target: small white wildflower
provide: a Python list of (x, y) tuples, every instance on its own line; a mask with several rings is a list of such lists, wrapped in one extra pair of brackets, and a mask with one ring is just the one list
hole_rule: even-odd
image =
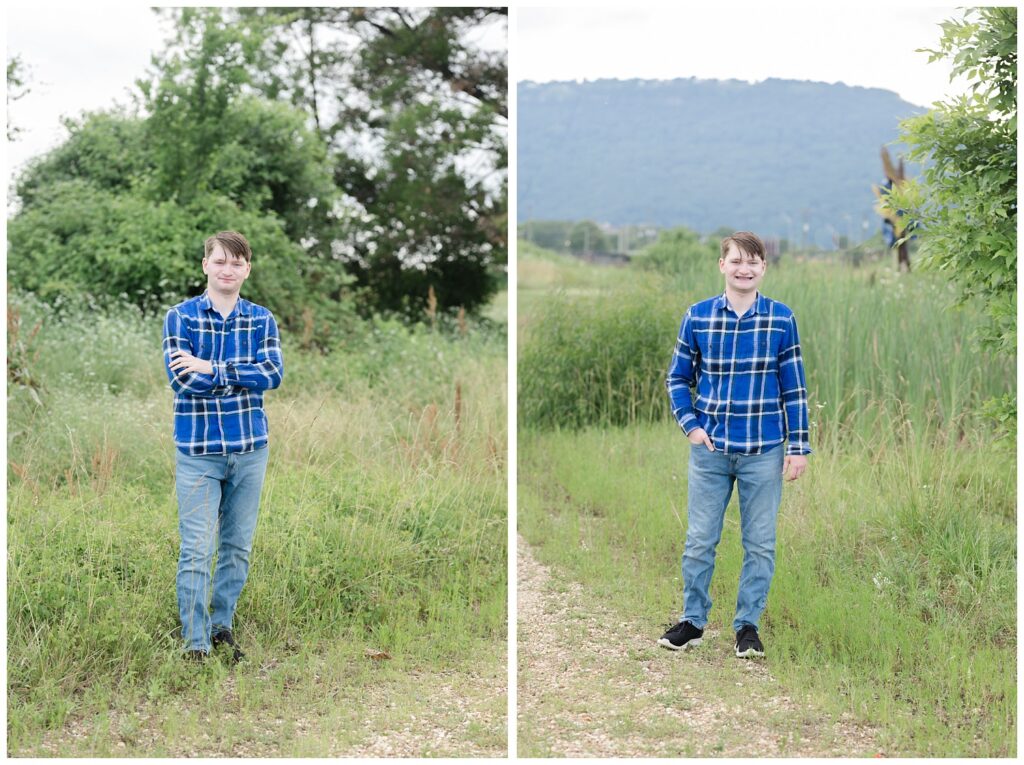
[(882, 575), (881, 572), (877, 572), (872, 578), (873, 583), (880, 592), (886, 587), (892, 585), (892, 580), (887, 577)]

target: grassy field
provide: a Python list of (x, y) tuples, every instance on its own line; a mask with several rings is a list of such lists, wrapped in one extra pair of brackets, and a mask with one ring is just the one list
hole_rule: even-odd
[[(506, 521), (506, 345), (502, 326), (471, 325), (465, 335), (448, 335), (381, 322), (328, 357), (296, 351), (284, 336), (286, 369), (284, 387), (267, 395), (271, 455), (247, 585), (237, 606), (236, 631), (250, 659), (233, 669), (221, 658), (199, 669), (182, 665), (172, 634), (177, 624), (174, 584), (178, 546), (170, 399), (160, 355), (160, 318), (146, 320), (128, 310), (111, 314), (78, 309), (56, 317), (29, 299), (11, 295), (8, 322), (13, 373), (8, 405), (8, 752), (134, 755), (203, 752), (320, 756), (349, 752), (390, 726), (400, 728), (423, 714), (432, 690), (479, 702), (466, 729), (460, 719), (441, 746), (425, 737), (410, 754), (501, 754), (505, 751)], [(378, 696), (386, 713), (362, 702)]]
[[(1014, 392), (1013, 364), (980, 353), (969, 340), (977, 318), (971, 309), (948, 310), (949, 288), (932, 275), (903, 274), (878, 264), (856, 269), (837, 263), (781, 263), (766, 274), (763, 292), (792, 306), (800, 323), (812, 408), (812, 454), (807, 475), (786, 487), (780, 513), (777, 570), (762, 625), (772, 673), (796, 693), (810, 693), (819, 706), (875, 726), (886, 754), (908, 756), (1013, 756), (1016, 752), (1016, 466), (1012, 439), (1002, 438), (978, 412), (986, 397)], [(519, 528), (543, 562), (567, 572), (620, 614), (644, 614), (654, 639), (681, 611), (680, 557), (686, 530), (687, 444), (666, 409), (663, 381), (679, 320), (687, 304), (722, 290), (717, 268), (680, 282), (620, 268), (592, 268), (548, 254), (531, 258), (520, 253), (520, 343)], [(714, 628), (729, 631), (741, 558), (736, 498), (727, 513), (712, 589)], [(554, 411), (549, 398), (565, 395), (557, 411), (580, 414), (575, 422), (542, 424)]]

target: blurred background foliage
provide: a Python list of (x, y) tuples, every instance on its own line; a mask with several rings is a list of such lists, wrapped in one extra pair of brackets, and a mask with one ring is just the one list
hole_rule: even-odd
[(307, 346), (329, 348), (353, 321), (382, 313), (422, 321), (426, 311), (476, 314), (504, 284), (507, 259), (507, 59), (505, 50), (487, 50), (472, 41), (505, 21), (506, 9), (476, 8), (182, 8), (157, 11), (173, 18), (175, 31), (137, 86), (133, 105), (68, 118), (65, 143), (33, 161), (15, 181), (14, 213), (8, 221), (8, 273), (11, 286), (52, 302), (75, 294), (155, 310), (202, 290), (201, 256), (203, 239), (220, 229), (242, 230), (254, 247), (254, 270), (245, 295), (271, 308), (287, 328), (300, 330)]

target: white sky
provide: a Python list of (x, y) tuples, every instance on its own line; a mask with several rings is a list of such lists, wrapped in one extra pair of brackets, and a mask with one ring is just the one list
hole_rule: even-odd
[(515, 79), (539, 82), (610, 78), (672, 79), (676, 78), (735, 79), (756, 82), (771, 77), (884, 88), (921, 107), (963, 91), (963, 82), (949, 83), (950, 65), (945, 59), (928, 64), (928, 54), (914, 52), (918, 48), (936, 48), (941, 34), (940, 21), (963, 16), (955, 7), (924, 7), (821, 4), (817, 6), (731, 5), (704, 3), (695, 6), (590, 8), (574, 7), (519, 8), (515, 40)]
[(111, 6), (85, 4), (57, 7), (16, 5), (5, 9), (7, 58), (18, 55), (27, 67), (30, 93), (9, 106), (9, 119), (23, 131), (14, 142), (8, 143), (8, 169), (15, 172), (30, 157), (56, 145), (67, 135), (59, 120), (63, 115), (76, 116), (84, 110), (109, 108), (116, 102), (130, 104), (128, 92), (134, 89), (134, 81), (145, 75), (152, 54), (161, 48), (164, 38), (161, 27), (165, 22), (146, 6)]
[[(940, 21), (961, 15), (952, 7), (899, 7), (891, 3), (884, 7), (713, 6), (644, 8), (520, 7), (513, 10), (514, 77), (538, 81), (634, 77), (660, 79), (687, 77), (757, 81), (772, 77), (847, 83), (893, 90), (915, 105), (928, 105), (960, 88), (948, 83), (949, 65), (944, 61), (927, 64), (927, 56), (914, 50), (937, 45)], [(165, 36), (162, 21), (145, 4), (40, 6), (21, 3), (5, 8), (7, 56), (18, 54), (29, 68), (31, 93), (11, 104), (10, 119), (24, 131), (7, 148), (7, 170), (17, 172), (27, 159), (58, 144), (66, 136), (60, 117), (128, 102), (135, 79), (144, 76), (152, 54), (161, 49)]]
[[(85, 110), (109, 109), (116, 103), (128, 104), (135, 80), (146, 75), (152, 54), (161, 50), (170, 32), (169, 21), (156, 15), (147, 4), (135, 4), (28, 5), (22, 2), (5, 8), (6, 48), (7, 58), (18, 54), (28, 69), (30, 93), (10, 105), (10, 120), (23, 131), (14, 142), (7, 143), (7, 167), (9, 176), (16, 174), (28, 159), (59, 144), (68, 134), (61, 124), (61, 116), (76, 116)], [(496, 24), (470, 38), (486, 49), (499, 50), (506, 46), (505, 24)], [(267, 5), (295, 5), (290, 0)]]

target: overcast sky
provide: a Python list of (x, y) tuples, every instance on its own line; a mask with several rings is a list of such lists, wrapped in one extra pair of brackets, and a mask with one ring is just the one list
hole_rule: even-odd
[(6, 9), (7, 57), (18, 55), (28, 68), (30, 93), (9, 106), (9, 119), (23, 131), (14, 142), (8, 144), (8, 168), (16, 171), (26, 159), (58, 144), (67, 133), (60, 124), (61, 115), (75, 116), (83, 111), (112, 107), (115, 101), (129, 104), (128, 91), (134, 89), (134, 80), (145, 75), (152, 54), (161, 48), (164, 38), (160, 28), (165, 24), (146, 6), (106, 6), (90, 4), (56, 7), (17, 5)]
[[(48, 6), (36, 4), (17, 3), (5, 9), (7, 57), (18, 55), (28, 68), (30, 93), (10, 105), (10, 120), (23, 131), (15, 141), (7, 144), (7, 169), (15, 174), (28, 159), (59, 144), (68, 134), (61, 124), (61, 116), (77, 116), (85, 110), (109, 109), (116, 103), (128, 104), (135, 80), (146, 75), (152, 53), (160, 51), (171, 33), (170, 22), (142, 4), (120, 5), (86, 3), (79, 6)], [(503, 49), (507, 43), (504, 23), (496, 23), (486, 29), (472, 33), (469, 39), (487, 49)]]
[(891, 3), (883, 7), (823, 4), (819, 7), (780, 6), (775, 4), (733, 6), (705, 3), (674, 8), (519, 8), (515, 52), (515, 79), (545, 81), (614, 78), (672, 79), (677, 78), (737, 79), (754, 82), (771, 77), (884, 88), (917, 105), (926, 106), (964, 88), (962, 82), (949, 84), (950, 65), (944, 60), (928, 64), (928, 55), (914, 49), (937, 47), (941, 32), (939, 22), (963, 16), (955, 7), (901, 7)]
[[(927, 56), (913, 50), (937, 45), (940, 21), (961, 15), (953, 8), (832, 6), (817, 8), (704, 5), (678, 8), (518, 8), (514, 76), (535, 81), (636, 77), (662, 79), (689, 77), (757, 81), (770, 77), (803, 79), (887, 88), (914, 104), (928, 105), (959, 88), (948, 83), (949, 65), (944, 61), (927, 64)], [(30, 94), (11, 104), (10, 119), (24, 131), (8, 148), (8, 168), (16, 172), (28, 158), (58, 144), (66, 134), (59, 118), (127, 102), (135, 80), (145, 74), (152, 53), (162, 48), (167, 23), (144, 5), (92, 5), (50, 7), (20, 4), (6, 7), (7, 55), (19, 55), (29, 68)]]

